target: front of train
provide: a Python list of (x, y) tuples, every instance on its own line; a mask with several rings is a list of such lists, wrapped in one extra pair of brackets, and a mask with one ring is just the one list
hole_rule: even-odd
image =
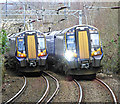
[(21, 33), (17, 36), (16, 37), (16, 57), (19, 62), (20, 66), (20, 67), (24, 67), (28, 66), (32, 67), (41, 66), (45, 66), (46, 64), (46, 60), (48, 55), (47, 53), (46, 44), (46, 40), (43, 34), (39, 32), (33, 31), (28, 31)]
[(102, 48), (100, 41), (100, 36), (97, 29), (95, 27), (89, 26), (83, 25), (85, 26), (77, 26), (70, 29), (65, 33), (65, 46), (66, 48), (64, 56), (65, 56), (66, 60), (68, 60), (68, 63), (70, 68), (67, 73), (67, 74), (78, 75), (90, 74), (94, 74), (99, 71), (98, 70), (101, 65), (100, 65), (102, 57), (103, 57), (103, 53)]

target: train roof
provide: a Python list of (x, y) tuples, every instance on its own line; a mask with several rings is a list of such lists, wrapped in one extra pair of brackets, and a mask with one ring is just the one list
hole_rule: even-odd
[(17, 36), (22, 36), (20, 35), (24, 34), (28, 32), (39, 33), (42, 35), (43, 35), (43, 33), (39, 31), (24, 31), (10, 35), (6, 36), (9, 38), (15, 38)]
[(61, 33), (65, 33), (71, 29), (78, 27), (85, 27), (92, 28), (98, 31), (99, 30), (95, 27), (90, 25), (83, 24), (81, 25), (76, 25), (72, 27), (67, 28), (61, 31)]
[(45, 36), (53, 36), (57, 35), (64, 34), (70, 30), (71, 29), (73, 29), (79, 27), (85, 27), (86, 29), (86, 27), (90, 29), (91, 27), (91, 31), (93, 29), (98, 31), (99, 30), (95, 27), (90, 25), (83, 24), (81, 25), (76, 25), (72, 27), (67, 28), (63, 30), (58, 31), (54, 31), (47, 33), (45, 33)]

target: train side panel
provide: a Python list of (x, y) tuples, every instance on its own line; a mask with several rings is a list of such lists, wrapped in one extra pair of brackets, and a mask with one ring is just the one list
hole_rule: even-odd
[(64, 36), (56, 36), (55, 41), (55, 55), (62, 56), (64, 55)]
[(9, 41), (10, 50), (9, 51), (9, 55), (10, 57), (14, 57), (15, 55), (15, 45), (16, 41), (15, 43), (15, 38), (10, 38)]
[(46, 42), (48, 53), (49, 54), (55, 54), (55, 40), (54, 36), (47, 36), (46, 38)]

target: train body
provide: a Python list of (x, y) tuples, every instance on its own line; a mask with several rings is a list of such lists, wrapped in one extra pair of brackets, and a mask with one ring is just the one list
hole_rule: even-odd
[(103, 56), (103, 52), (100, 40), (100, 36), (97, 28), (94, 27), (89, 25), (78, 25), (65, 29), (61, 31), (54, 31), (50, 33), (46, 34), (46, 44), (47, 44), (49, 64), (56, 67), (56, 70), (63, 71), (68, 75), (86, 75), (91, 74), (89, 75), (96, 74), (99, 70), (101, 65), (101, 61)]
[(10, 36), (8, 36), (10, 45), (10, 49), (9, 56), (11, 57), (15, 57), (16, 61), (17, 59), (16, 64), (18, 64), (20, 68), (24, 67), (28, 67), (26, 66), (32, 67), (41, 66), (45, 66), (46, 64), (46, 60), (48, 55), (46, 47), (46, 39), (43, 33), (35, 31), (25, 31), (23, 32), (14, 34)]

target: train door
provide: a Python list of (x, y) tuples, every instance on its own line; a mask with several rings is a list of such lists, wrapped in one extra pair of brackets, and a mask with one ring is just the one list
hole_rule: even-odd
[(37, 53), (36, 49), (37, 51), (36, 47), (37, 49), (36, 45), (37, 47), (36, 43), (37, 45), (36, 38), (36, 33), (32, 33), (30, 34), (26, 34), (26, 39), (27, 43), (26, 41), (27, 45), (26, 43), (27, 51), (27, 53), (28, 59), (32, 60), (30, 59), (36, 59), (37, 57)]
[(80, 27), (76, 29), (76, 35), (77, 43), (76, 43), (78, 55), (80, 60), (89, 60), (90, 56), (90, 47), (89, 40), (90, 38), (89, 33), (87, 28), (82, 28)]

